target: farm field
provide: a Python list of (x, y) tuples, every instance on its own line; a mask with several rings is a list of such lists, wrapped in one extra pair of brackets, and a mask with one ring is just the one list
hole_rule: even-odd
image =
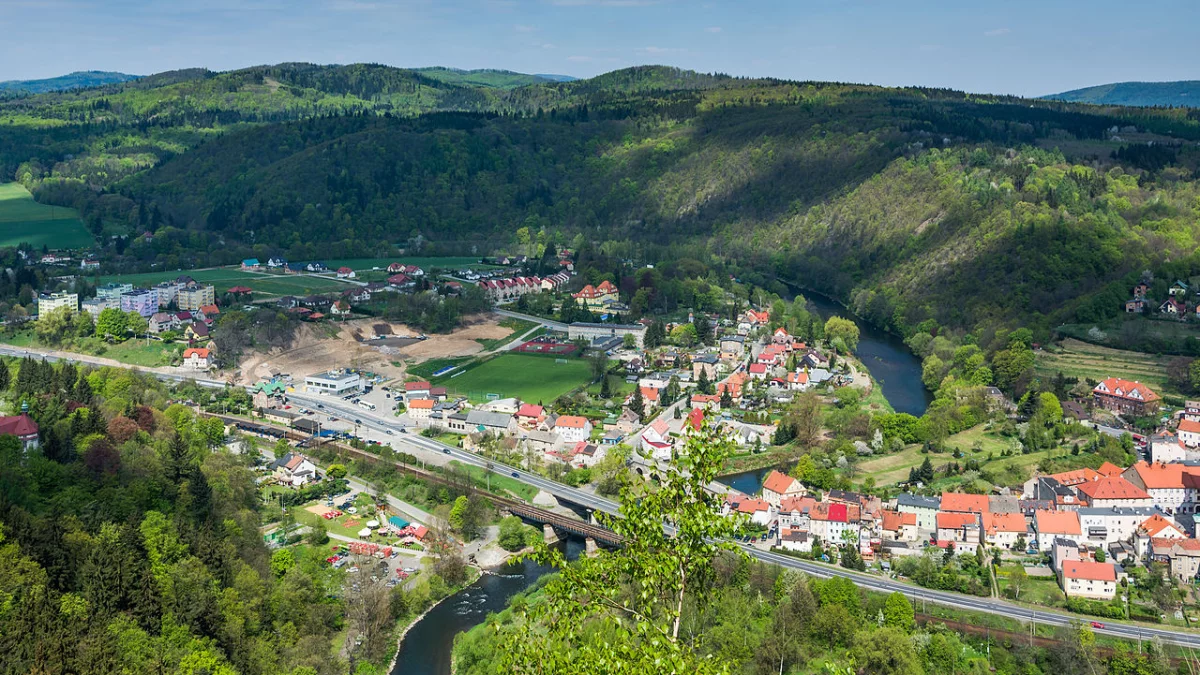
[(14, 247), (25, 242), (38, 249), (45, 245), (53, 249), (82, 248), (94, 245), (94, 239), (85, 227), (74, 209), (46, 205), (35, 202), (32, 196), (24, 186), (18, 183), (0, 183), (0, 247)]
[(447, 386), (449, 391), (465, 396), (476, 402), (487, 401), (487, 394), (496, 394), (503, 398), (516, 397), (524, 401), (548, 403), (561, 395), (588, 383), (590, 376), (590, 367), (586, 361), (572, 357), (559, 364), (558, 359), (510, 353), (506, 353), (463, 371), (459, 375), (436, 378), (433, 383)]
[(347, 283), (324, 277), (308, 275), (286, 275), (249, 272), (230, 267), (195, 270), (177, 270), (135, 274), (101, 276), (100, 283), (118, 282), (129, 283), (139, 286), (148, 286), (186, 274), (199, 282), (213, 284), (219, 294), (234, 286), (245, 286), (251, 288), (256, 294), (273, 296), (302, 295), (346, 289), (352, 287)]
[(1056, 345), (1061, 349), (1054, 352), (1040, 351), (1035, 354), (1035, 373), (1048, 378), (1061, 370), (1065, 376), (1098, 381), (1114, 376), (1142, 382), (1159, 392), (1167, 389), (1167, 365), (1171, 357), (1156, 356), (1149, 354), (1100, 346), (1069, 338)]

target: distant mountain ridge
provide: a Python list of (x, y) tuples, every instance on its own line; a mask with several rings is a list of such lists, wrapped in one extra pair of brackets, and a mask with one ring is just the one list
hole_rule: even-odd
[(0, 93), (20, 92), (24, 93), (35, 94), (84, 88), (120, 83), (137, 79), (141, 76), (111, 71), (78, 71), (52, 78), (29, 80), (18, 80), (0, 81)]
[(1106, 105), (1116, 105), (1142, 107), (1157, 106), (1169, 106), (1200, 107), (1200, 80), (1165, 82), (1122, 82), (1093, 86), (1040, 97), (1046, 99)]

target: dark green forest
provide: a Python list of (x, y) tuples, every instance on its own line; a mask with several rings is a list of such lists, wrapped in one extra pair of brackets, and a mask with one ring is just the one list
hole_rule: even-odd
[[(484, 81), (374, 65), (328, 66), (282, 64), (230, 72), (178, 71), (102, 88), (25, 97), (0, 104), (0, 170), (26, 184), (42, 202), (76, 207), (112, 255), (114, 269), (221, 264), (278, 254), (297, 259), (403, 252), (478, 254), (515, 249), (519, 227), (650, 264), (685, 257), (711, 261), (739, 278), (779, 290), (784, 281), (830, 294), (881, 326), (909, 336), (927, 320), (960, 331), (1029, 325), (1041, 335), (1057, 323), (1113, 319), (1132, 281), (1145, 269), (1195, 276), (1199, 192), (1195, 181), (1200, 115), (1184, 109), (1108, 108), (929, 89), (734, 78), (661, 67), (637, 67), (579, 81), (520, 84), (495, 75)], [(121, 237), (153, 231), (153, 241)]]

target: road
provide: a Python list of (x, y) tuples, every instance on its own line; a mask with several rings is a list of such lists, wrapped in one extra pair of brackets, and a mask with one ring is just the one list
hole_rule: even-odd
[(568, 325), (564, 323), (526, 314), (495, 308), (494, 307), (493, 312), (498, 315), (512, 318), (520, 319), (537, 323), (551, 329), (564, 332), (568, 330)]
[[(1014, 618), (1044, 625), (1061, 626), (1092, 619), (1084, 616), (1046, 611), (1009, 602), (928, 589), (891, 579), (791, 557), (739, 544), (746, 554), (760, 560), (820, 577), (841, 576), (850, 578), (862, 588), (885, 593), (899, 592), (912, 599), (925, 601), (952, 608)], [(402, 425), (357, 407), (339, 398), (293, 393), (288, 398), (314, 407), (319, 404), (352, 418), (361, 419), (365, 426), (383, 431), (394, 430), (394, 445), (446, 455), (462, 463), (506, 473), (519, 480), (556, 496), (596, 511), (618, 514), (618, 504), (606, 498), (556, 482), (520, 469), (496, 463), (484, 457), (405, 431)], [(1133, 640), (1158, 638), (1165, 642), (1191, 648), (1200, 648), (1200, 634), (1107, 621), (1104, 628), (1095, 629), (1097, 633)], [(41, 355), (24, 349), (0, 347), (0, 354), (12, 356)], [(170, 374), (147, 371), (164, 380), (178, 382), (189, 378)], [(226, 383), (210, 380), (195, 380), (202, 386), (223, 388)], [(92, 364), (96, 363), (82, 356), (65, 360)]]

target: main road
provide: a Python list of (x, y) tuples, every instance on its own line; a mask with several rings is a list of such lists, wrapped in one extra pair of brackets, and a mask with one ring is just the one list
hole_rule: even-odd
[[(962, 610), (997, 615), (1044, 625), (1063, 626), (1079, 621), (1090, 621), (1087, 617), (1038, 609), (1009, 602), (929, 589), (887, 578), (796, 558), (739, 544), (746, 554), (759, 560), (820, 577), (843, 576), (851, 579), (859, 586), (868, 590), (886, 593), (899, 592), (915, 601), (922, 601)], [(555, 496), (593, 510), (616, 515), (620, 509), (616, 502), (545, 478), (521, 469), (497, 463), (479, 455), (407, 432), (407, 428), (395, 422), (357, 407), (342, 399), (301, 393), (290, 393), (288, 398), (315, 408), (334, 410), (348, 418), (361, 420), (361, 424), (394, 436), (400, 446), (449, 456), (463, 463), (503, 473)], [(1094, 628), (1097, 633), (1133, 640), (1157, 638), (1165, 642), (1191, 648), (1200, 648), (1200, 634), (1177, 631), (1150, 626), (1104, 621), (1103, 628)], [(175, 382), (195, 380), (199, 385), (214, 388), (225, 388), (226, 382), (192, 378), (182, 374), (150, 370), (146, 371), (163, 380)], [(92, 365), (112, 365), (81, 355), (45, 356), (46, 360), (63, 360)], [(37, 351), (0, 346), (0, 356), (43, 356)]]

